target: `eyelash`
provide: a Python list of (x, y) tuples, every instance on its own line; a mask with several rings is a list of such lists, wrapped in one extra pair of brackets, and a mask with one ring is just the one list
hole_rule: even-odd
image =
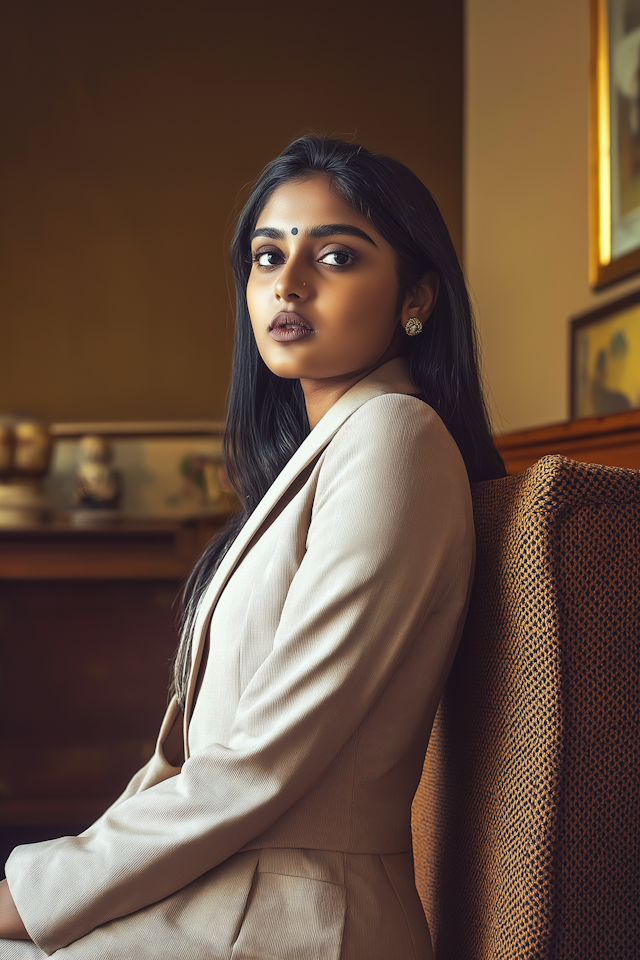
[[(346, 254), (349, 258), (349, 262), (345, 264), (322, 264), (330, 269), (342, 270), (349, 269), (359, 259), (359, 255), (352, 250), (341, 248), (336, 249), (327, 251), (323, 255), (317, 262), (322, 262), (324, 258), (333, 254)], [(277, 256), (281, 256), (278, 250), (262, 248), (251, 255), (251, 262), (260, 269), (270, 271), (280, 264), (275, 264), (266, 266), (259, 263), (260, 257), (270, 254)]]

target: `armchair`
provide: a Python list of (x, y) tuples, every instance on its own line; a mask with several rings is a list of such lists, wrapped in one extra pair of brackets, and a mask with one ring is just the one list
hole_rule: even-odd
[(413, 810), (416, 879), (431, 930), (436, 960), (623, 960), (640, 956), (640, 472), (577, 462), (551, 455), (518, 476), (478, 484), (474, 491), (477, 550), (476, 578), (464, 636), (441, 700)]

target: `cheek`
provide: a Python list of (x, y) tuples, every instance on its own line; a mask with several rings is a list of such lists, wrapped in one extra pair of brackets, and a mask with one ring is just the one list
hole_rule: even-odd
[(265, 306), (264, 304), (265, 298), (264, 294), (260, 289), (260, 285), (250, 280), (247, 285), (246, 292), (246, 300), (253, 329), (256, 334), (264, 325)]
[(246, 289), (246, 298), (248, 307), (250, 314), (254, 314), (256, 303), (256, 292), (255, 285), (252, 281), (250, 276)]
[(347, 285), (333, 296), (331, 306), (342, 326), (358, 331), (363, 327), (370, 330), (377, 329), (386, 334), (395, 321), (396, 317), (397, 283), (395, 276), (386, 278), (379, 275), (371, 276), (363, 282), (359, 281), (351, 285)]

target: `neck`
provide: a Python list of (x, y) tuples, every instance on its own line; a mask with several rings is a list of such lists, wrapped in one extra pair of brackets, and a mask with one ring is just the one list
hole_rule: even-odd
[(393, 350), (389, 349), (374, 365), (340, 377), (320, 379), (299, 379), (304, 394), (306, 408), (310, 427), (312, 430), (328, 411), (351, 387), (388, 361), (401, 355), (399, 349)]

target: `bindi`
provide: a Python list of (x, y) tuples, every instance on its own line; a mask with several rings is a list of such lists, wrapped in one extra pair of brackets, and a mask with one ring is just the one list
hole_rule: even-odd
[(298, 229), (297, 227), (293, 227), (291, 230), (291, 234), (293, 235), (297, 235), (298, 233)]

